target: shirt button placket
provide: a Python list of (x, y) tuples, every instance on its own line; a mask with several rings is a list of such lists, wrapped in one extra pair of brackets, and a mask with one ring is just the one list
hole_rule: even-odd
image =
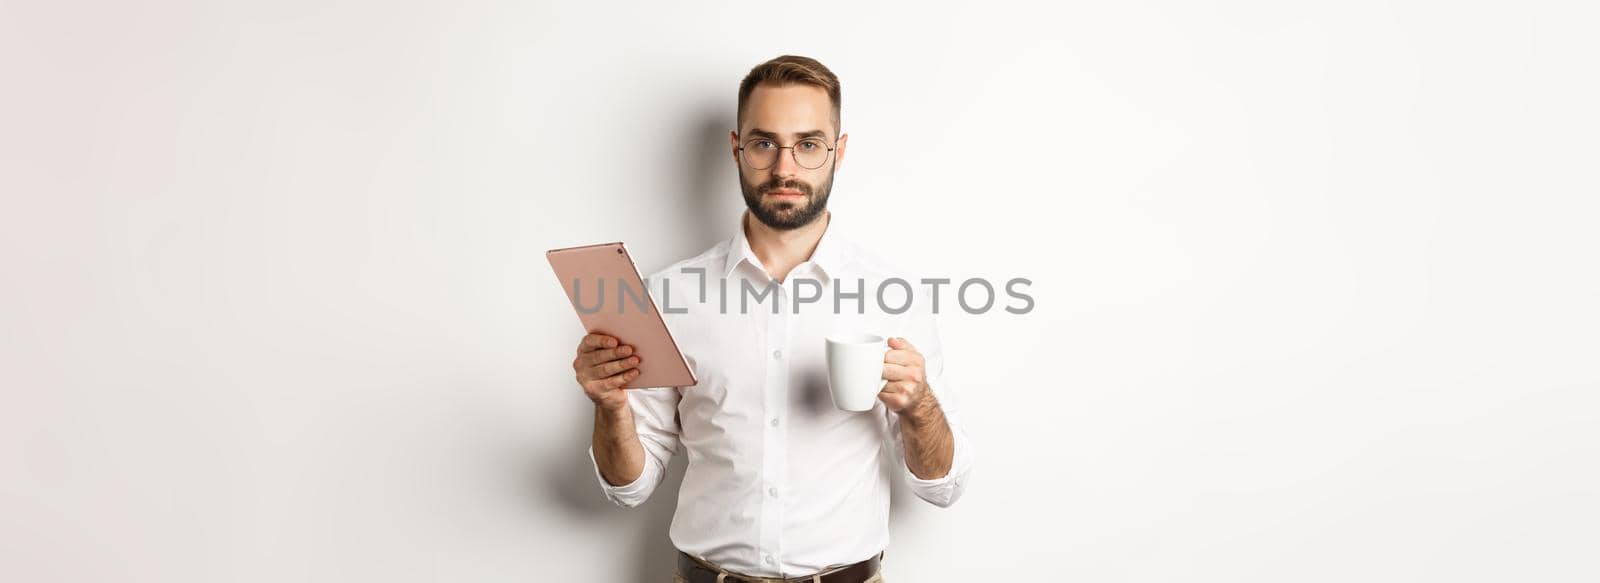
[(769, 311), (764, 314), (768, 319), (766, 346), (769, 357), (767, 381), (763, 397), (767, 415), (771, 420), (764, 441), (766, 454), (763, 469), (763, 479), (767, 496), (762, 505), (762, 539), (760, 543), (764, 561), (769, 568), (777, 571), (782, 551), (782, 530), (783, 514), (782, 501), (777, 495), (779, 485), (783, 484), (787, 460), (787, 445), (782, 432), (776, 429), (786, 410), (789, 371), (789, 360), (784, 358), (791, 322), (788, 303), (791, 299), (786, 289), (780, 285), (773, 297), (779, 307), (776, 314)]

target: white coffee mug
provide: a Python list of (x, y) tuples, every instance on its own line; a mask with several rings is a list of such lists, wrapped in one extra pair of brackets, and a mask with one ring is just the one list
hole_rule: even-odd
[(885, 357), (888, 347), (885, 337), (871, 334), (831, 335), (826, 340), (826, 356), (830, 389), (834, 403), (841, 410), (858, 412), (871, 410), (885, 382), (882, 377)]

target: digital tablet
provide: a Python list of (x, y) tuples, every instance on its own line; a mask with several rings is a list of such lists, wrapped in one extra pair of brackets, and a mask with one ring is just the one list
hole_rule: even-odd
[(621, 242), (608, 243), (550, 250), (546, 256), (587, 332), (616, 337), (620, 343), (632, 346), (640, 360), (638, 376), (623, 388), (682, 387), (697, 384), (697, 380), (657, 309), (632, 259)]

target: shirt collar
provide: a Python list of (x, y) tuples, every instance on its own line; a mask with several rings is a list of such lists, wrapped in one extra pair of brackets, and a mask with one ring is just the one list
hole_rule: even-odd
[[(837, 218), (832, 215), (831, 211), (825, 211), (828, 223), (822, 236), (807, 262), (813, 264), (825, 277), (830, 279), (836, 276), (843, 265), (843, 243), (836, 224)], [(753, 252), (744, 231), (745, 222), (750, 213), (747, 209), (741, 215), (732, 238), (727, 241), (728, 246), (723, 273), (724, 278), (729, 276), (740, 263), (747, 262), (764, 272), (765, 267)]]

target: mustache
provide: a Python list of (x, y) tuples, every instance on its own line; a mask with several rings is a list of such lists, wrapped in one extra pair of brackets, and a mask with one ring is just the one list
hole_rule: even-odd
[(775, 190), (782, 189), (795, 190), (800, 192), (809, 198), (813, 193), (812, 189), (810, 185), (799, 181), (791, 180), (787, 181), (775, 179), (760, 186), (757, 192), (760, 194), (765, 194)]

